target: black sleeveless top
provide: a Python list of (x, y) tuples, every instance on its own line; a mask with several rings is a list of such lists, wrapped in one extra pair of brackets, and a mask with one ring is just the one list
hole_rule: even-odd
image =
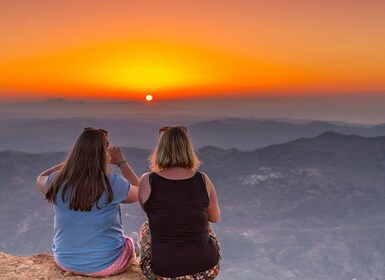
[(204, 271), (213, 267), (218, 263), (218, 253), (215, 245), (210, 242), (208, 230), (208, 218), (206, 210), (209, 204), (209, 199), (205, 185), (203, 174), (198, 172), (192, 177), (187, 179), (175, 180), (165, 178), (153, 172), (149, 177), (151, 188), (150, 196), (144, 204), (144, 209), (148, 217), (151, 234), (151, 263), (153, 272), (157, 275), (165, 277), (174, 277), (186, 275)]

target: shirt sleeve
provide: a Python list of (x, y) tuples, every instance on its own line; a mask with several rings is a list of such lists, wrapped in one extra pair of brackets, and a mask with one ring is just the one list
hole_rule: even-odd
[(130, 188), (130, 185), (128, 181), (120, 175), (118, 174), (111, 174), (110, 177), (111, 186), (113, 190), (114, 196), (113, 202), (118, 203), (124, 202), (127, 199)]
[(51, 173), (48, 177), (46, 182), (47, 184), (47, 190), (49, 189), (52, 182), (57, 173), (58, 172), (55, 172)]

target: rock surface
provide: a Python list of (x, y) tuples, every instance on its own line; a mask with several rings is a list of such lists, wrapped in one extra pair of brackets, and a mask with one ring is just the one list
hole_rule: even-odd
[[(0, 253), (0, 279), (5, 280), (27, 279), (34, 280), (67, 279), (65, 280), (78, 279), (101, 279), (99, 278), (76, 276), (70, 272), (65, 272), (58, 267), (54, 261), (52, 255), (46, 254), (41, 254), (30, 256), (13, 256), (2, 253)], [(116, 280), (120, 279), (131, 280), (144, 280), (146, 279), (141, 272), (140, 268), (137, 261), (134, 261), (126, 272), (118, 275), (102, 278), (105, 279), (112, 279)]]

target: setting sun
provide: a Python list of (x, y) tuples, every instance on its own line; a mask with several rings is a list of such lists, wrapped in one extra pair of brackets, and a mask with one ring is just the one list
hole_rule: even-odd
[(148, 96), (147, 94), (145, 98), (147, 102), (148, 101), (149, 102), (153, 100), (153, 96), (149, 94)]

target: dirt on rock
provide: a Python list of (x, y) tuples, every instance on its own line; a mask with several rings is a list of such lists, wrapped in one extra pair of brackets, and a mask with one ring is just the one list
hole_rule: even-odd
[[(48, 254), (41, 254), (30, 256), (14, 256), (3, 253), (0, 252), (0, 280), (14, 280), (18, 279), (39, 280), (64, 279), (68, 280), (75, 279), (101, 279), (90, 277), (76, 276), (70, 272), (66, 272), (60, 269), (53, 260), (53, 256)], [(128, 270), (121, 274), (107, 277), (103, 277), (103, 279), (107, 279), (116, 280), (120, 279), (129, 280), (143, 280), (147, 279), (143, 275), (137, 261), (134, 261), (131, 265)]]

